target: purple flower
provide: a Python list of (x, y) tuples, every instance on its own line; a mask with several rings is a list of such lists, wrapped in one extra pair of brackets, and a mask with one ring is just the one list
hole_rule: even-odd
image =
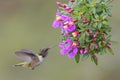
[(55, 20), (54, 21), (52, 25), (53, 28), (57, 28), (64, 25), (63, 24), (61, 21)]
[(66, 33), (74, 31), (76, 28), (75, 22), (72, 18), (72, 17), (66, 15), (62, 15), (61, 17), (64, 22), (64, 26), (62, 26), (64, 30)]
[(69, 56), (67, 57), (71, 58), (75, 57), (77, 55), (78, 49), (77, 47), (73, 47), (73, 51), (67, 55)]
[(63, 28), (68, 32), (72, 32), (76, 29), (75, 20), (71, 19), (73, 18), (69, 16), (64, 16), (66, 15), (62, 16), (63, 20), (65, 21), (64, 24)]
[(56, 18), (53, 22), (52, 27), (55, 28), (63, 26), (62, 18), (60, 13), (58, 9), (56, 13)]
[(65, 15), (61, 15), (62, 20), (65, 22), (73, 20), (72, 17)]
[(60, 11), (58, 9), (56, 13), (56, 18), (53, 22), (52, 26), (53, 28), (57, 28), (60, 27), (62, 31), (62, 32), (66, 33), (73, 32), (76, 28), (75, 22), (72, 18), (71, 16), (65, 15), (61, 15)]
[(61, 42), (59, 43), (59, 47), (61, 47), (62, 48), (67, 46), (67, 45), (72, 43), (72, 40), (69, 38), (67, 38), (66, 41)]
[(65, 25), (63, 26), (65, 30), (65, 31), (69, 32), (73, 32), (76, 28), (76, 24), (75, 26), (74, 21), (69, 21), (63, 24)]
[(66, 55), (67, 54), (69, 58), (71, 58), (75, 57), (76, 53), (77, 55), (78, 49), (77, 47), (78, 43), (77, 42), (73, 42), (69, 37), (67, 40), (59, 44), (59, 45), (62, 49), (60, 51), (61, 55)]

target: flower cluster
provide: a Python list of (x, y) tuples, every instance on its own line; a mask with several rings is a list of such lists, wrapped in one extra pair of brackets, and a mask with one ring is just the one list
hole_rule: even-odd
[(75, 30), (76, 28), (75, 21), (72, 19), (73, 18), (67, 15), (61, 15), (59, 11), (59, 9), (56, 14), (56, 21), (55, 19), (52, 26), (55, 28), (60, 27), (63, 33), (64, 31), (66, 34)]
[(92, 61), (97, 65), (98, 63), (97, 64), (98, 59), (96, 55), (99, 54), (103, 55), (102, 54), (106, 53), (107, 50), (111, 53), (113, 54), (113, 52), (111, 48), (111, 36), (109, 33), (111, 30), (111, 28), (108, 23), (107, 17), (110, 16), (111, 16), (110, 11), (110, 5), (111, 1), (109, 0), (98, 0), (100, 1), (92, 0), (94, 1), (86, 0), (69, 0), (69, 2), (70, 3), (66, 4), (59, 2), (55, 3), (58, 5), (59, 9), (58, 8), (56, 14), (56, 18), (53, 22), (52, 27), (54, 28), (58, 28), (58, 26), (61, 30), (62, 41), (59, 44), (60, 49), (61, 47), (60, 53), (63, 55), (68, 55), (69, 58), (73, 58), (75, 57), (76, 62), (79, 62), (80, 56), (82, 56), (82, 60), (84, 60), (88, 58), (90, 56)]

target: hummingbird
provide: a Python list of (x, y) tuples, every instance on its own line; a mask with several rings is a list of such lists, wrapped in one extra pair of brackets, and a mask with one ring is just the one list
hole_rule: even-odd
[(50, 46), (52, 47), (44, 48), (40, 49), (40, 53), (36, 54), (34, 54), (36, 53), (31, 50), (27, 49), (21, 49), (20, 51), (16, 51), (15, 54), (18, 58), (22, 59), (24, 62), (19, 63), (14, 65), (15, 67), (19, 66), (31, 69), (32, 70), (36, 69), (34, 68), (40, 65), (43, 61), (46, 56), (48, 55), (48, 51), (52, 48), (56, 46)]

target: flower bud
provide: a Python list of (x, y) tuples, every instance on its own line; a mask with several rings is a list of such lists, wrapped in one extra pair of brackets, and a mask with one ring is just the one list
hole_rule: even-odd
[(61, 19), (62, 21), (61, 16), (56, 15), (56, 19), (57, 21), (61, 21)]
[(73, 11), (71, 7), (66, 6), (64, 9), (68, 12), (71, 13)]
[(93, 36), (95, 39), (97, 36), (96, 32)]
[(71, 2), (75, 2), (75, 0), (68, 0)]
[(85, 33), (87, 36), (91, 36), (90, 35), (86, 30)]
[(82, 49), (80, 49), (80, 54), (83, 54), (84, 50)]
[(56, 2), (56, 4), (60, 7), (61, 7), (65, 8), (66, 6), (66, 4), (62, 4), (61, 2)]
[(62, 3), (60, 2), (56, 2), (57, 5), (61, 7), (62, 7)]
[(113, 43), (111, 42), (106, 43), (110, 45)]
[(91, 34), (94, 32), (90, 29), (89, 32)]
[(81, 33), (78, 31), (74, 31), (76, 32), (72, 32), (72, 36), (75, 37), (76, 37)]
[(88, 23), (88, 22), (84, 16), (82, 14), (82, 23), (84, 24)]
[(95, 42), (94, 45), (95, 49), (98, 49), (98, 46)]
[(72, 44), (72, 46), (79, 46), (79, 42), (78, 41), (74, 41)]
[(88, 49), (85, 49), (84, 52), (84, 54), (87, 54), (89, 52)]
[(94, 54), (91, 56), (97, 61), (98, 61), (98, 57)]

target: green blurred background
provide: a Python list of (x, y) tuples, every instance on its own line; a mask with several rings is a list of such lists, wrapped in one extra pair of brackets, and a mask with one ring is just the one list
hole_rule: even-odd
[[(45, 60), (43, 64), (35, 69), (36, 70), (31, 70), (24, 68), (18, 67), (16, 68), (11, 65), (13, 65), (19, 62), (21, 62), (14, 54), (15, 50), (20, 50), (21, 48), (25, 48), (33, 50), (39, 53), (39, 49), (43, 47), (47, 47), (51, 45), (56, 44), (60, 41), (59, 34), (60, 36), (60, 30), (58, 29), (53, 29), (51, 26), (53, 20), (54, 20), (57, 7), (55, 3), (57, 0), (0, 0), (0, 80), (120, 80), (120, 54), (119, 52), (120, 48), (120, 44), (113, 45), (113, 47), (115, 54), (114, 56), (108, 54), (101, 56), (99, 56), (99, 65), (97, 66), (93, 63), (89, 59), (85, 61), (80, 61), (80, 63), (76, 64), (74, 60), (75, 59), (68, 59), (67, 56), (61, 56), (59, 53), (59, 48), (57, 47), (53, 49), (51, 49), (49, 55)], [(112, 39), (118, 41), (118, 44), (120, 41), (120, 35), (119, 37), (120, 31), (120, 26), (119, 28), (120, 22), (120, 0), (116, 0), (113, 2), (114, 6), (112, 10), (113, 16), (114, 17), (109, 18), (110, 25), (112, 26), (112, 30), (111, 35), (112, 33)], [(67, 0), (58, 0), (64, 2), (67, 2)]]

